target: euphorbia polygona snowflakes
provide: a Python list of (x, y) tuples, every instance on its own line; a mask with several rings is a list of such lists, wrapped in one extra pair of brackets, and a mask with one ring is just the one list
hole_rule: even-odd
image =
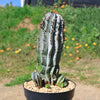
[(59, 64), (64, 41), (64, 21), (61, 15), (51, 12), (50, 12), (46, 14), (43, 18), (41, 23), (40, 24), (41, 29), (38, 39), (37, 52), (38, 50), (38, 65), (42, 68), (40, 72), (39, 71), (33, 72), (31, 76), (32, 80), (36, 83), (36, 86), (41, 87), (45, 85), (46, 84), (61, 85), (62, 87), (66, 87), (68, 85), (68, 81), (67, 80), (63, 75), (59, 74)]

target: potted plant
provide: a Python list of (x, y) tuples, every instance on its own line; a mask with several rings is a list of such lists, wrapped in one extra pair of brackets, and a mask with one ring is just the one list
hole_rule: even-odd
[(31, 74), (31, 78), (32, 80), (27, 81), (23, 84), (25, 95), (27, 99), (28, 100), (72, 100), (73, 94), (74, 96), (74, 91), (76, 86), (74, 82), (67, 79), (61, 74), (59, 74), (59, 64), (61, 56), (62, 48), (63, 50), (64, 36), (64, 21), (61, 15), (57, 14), (53, 12), (48, 12), (43, 18), (41, 23), (40, 24), (41, 29), (38, 38), (37, 50), (38, 66), (36, 70), (36, 71)]

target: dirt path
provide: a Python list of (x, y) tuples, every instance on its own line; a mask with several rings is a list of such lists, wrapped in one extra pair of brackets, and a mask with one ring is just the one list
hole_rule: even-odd
[[(82, 84), (77, 83), (77, 87), (75, 91), (75, 95), (73, 99), (74, 100), (100, 100), (100, 88), (96, 88), (91, 86), (87, 86)], [(4, 85), (5, 81), (1, 81), (0, 84), (0, 100), (26, 100), (24, 96), (24, 93), (22, 85), (19, 85), (11, 87), (5, 87)]]

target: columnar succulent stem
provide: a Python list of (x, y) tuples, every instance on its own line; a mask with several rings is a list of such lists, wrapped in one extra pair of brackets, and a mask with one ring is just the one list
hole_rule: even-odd
[(42, 86), (41, 80), (45, 82), (43, 83), (46, 83), (55, 84), (60, 82), (63, 83), (67, 80), (61, 75), (59, 75), (59, 64), (61, 56), (62, 48), (63, 48), (64, 38), (64, 31), (63, 33), (64, 25), (64, 21), (61, 15), (51, 12), (48, 13), (44, 16), (40, 25), (41, 29), (38, 39), (38, 44), (37, 48), (38, 52), (38, 61), (42, 67), (42, 71), (38, 74), (36, 73), (38, 72), (32, 73), (32, 77), (33, 81), (35, 81), (38, 86)]

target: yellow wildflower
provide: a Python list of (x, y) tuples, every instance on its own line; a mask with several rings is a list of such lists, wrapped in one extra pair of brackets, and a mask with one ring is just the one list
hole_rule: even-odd
[(18, 52), (20, 51), (15, 51), (16, 54), (20, 53)]
[(30, 45), (31, 44), (27, 44), (28, 48)]
[(0, 50), (1, 53), (5, 52), (3, 51), (5, 50)]
[(76, 47), (74, 48), (77, 49), (80, 47), (78, 46)]
[(10, 69), (7, 69), (8, 72), (10, 72)]
[(64, 40), (67, 40), (67, 37), (65, 37)]
[(89, 44), (85, 44), (86, 48), (88, 45)]
[(76, 43), (76, 45), (79, 45), (79, 43)]
[(70, 62), (73, 62), (71, 59)]
[(64, 5), (62, 5), (61, 8), (64, 8)]
[(82, 47), (82, 45), (79, 45), (79, 47)]
[(66, 46), (66, 49), (69, 49), (69, 46)]
[(67, 53), (64, 53), (64, 57), (66, 54)]
[(34, 50), (36, 47), (37, 46), (33, 46)]
[(76, 50), (77, 53), (79, 53), (79, 50)]
[(96, 46), (96, 44), (97, 43), (93, 42), (93, 45)]
[(63, 29), (64, 33), (66, 30), (67, 29)]
[(62, 3), (65, 4), (65, 2)]
[(21, 50), (21, 49), (19, 49), (14, 52), (17, 54), (22, 51)]
[(72, 41), (76, 40), (74, 39), (76, 38), (72, 38)]
[(57, 11), (55, 10), (51, 11), (54, 13)]
[(9, 48), (5, 49), (8, 51), (11, 49)]
[(71, 52), (69, 55), (70, 56), (72, 56)]
[(57, 14), (59, 12), (56, 11), (55, 13)]
[(21, 49), (20, 49), (17, 51), (21, 52)]
[(79, 57), (76, 57), (77, 60), (79, 60)]
[(66, 8), (68, 5), (69, 4), (66, 4)]

